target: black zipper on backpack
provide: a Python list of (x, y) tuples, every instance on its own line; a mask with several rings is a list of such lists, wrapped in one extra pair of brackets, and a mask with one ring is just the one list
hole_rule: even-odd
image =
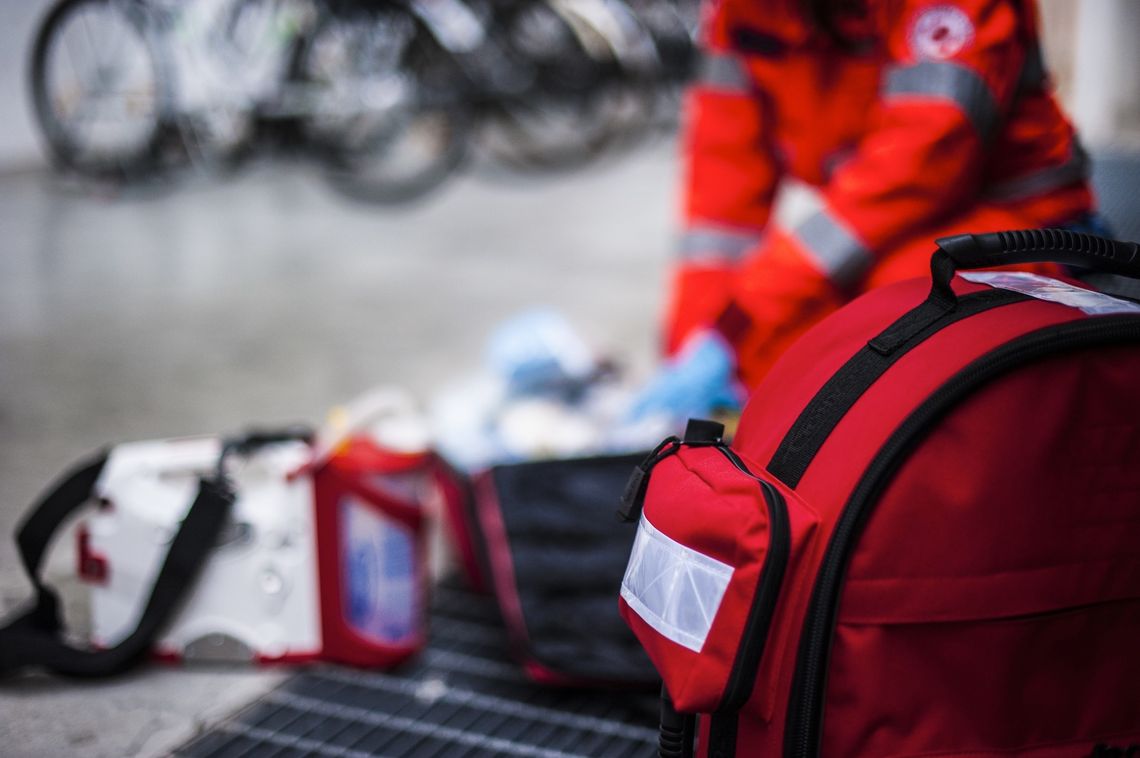
[(782, 495), (770, 484), (751, 472), (739, 457), (727, 447), (717, 446), (718, 450), (740, 471), (759, 483), (768, 509), (770, 536), (767, 554), (761, 572), (760, 584), (751, 606), (728, 684), (718, 710), (737, 710), (745, 704), (751, 693), (768, 631), (789, 557), (790, 549), (790, 527), (786, 503)]
[(975, 360), (939, 388), (898, 427), (872, 461), (845, 506), (829, 543), (812, 593), (800, 641), (785, 732), (784, 758), (811, 758), (819, 755), (820, 749), (827, 668), (843, 577), (852, 551), (873, 506), (893, 476), (933, 426), (952, 409), (988, 381), (1042, 358), (1081, 348), (1140, 341), (1140, 320), (1134, 316), (1108, 316), (1057, 325), (1031, 332)]
[(708, 756), (733, 755), (735, 748), (736, 724), (739, 712), (751, 695), (759, 668), (772, 618), (779, 595), (790, 554), (790, 528), (786, 502), (780, 492), (768, 482), (753, 474), (735, 452), (723, 445), (716, 445), (717, 449), (740, 471), (760, 484), (768, 510), (770, 533), (768, 549), (760, 575), (760, 582), (751, 604), (731, 672), (720, 705), (711, 718)]

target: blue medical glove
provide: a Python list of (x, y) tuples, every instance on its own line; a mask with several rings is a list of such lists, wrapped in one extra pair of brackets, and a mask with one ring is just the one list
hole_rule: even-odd
[(687, 339), (679, 353), (662, 367), (635, 399), (628, 413), (628, 421), (638, 421), (654, 415), (666, 416), (678, 420), (696, 417), (706, 417), (715, 409), (739, 409), (743, 403), (744, 391), (735, 378), (736, 360), (732, 349), (719, 333), (708, 330), (696, 333)]

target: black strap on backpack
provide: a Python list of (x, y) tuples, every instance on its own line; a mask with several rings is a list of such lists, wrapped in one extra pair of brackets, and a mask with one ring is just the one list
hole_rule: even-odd
[(108, 457), (106, 450), (76, 465), (39, 499), (17, 531), (17, 544), (26, 573), (35, 587), (35, 601), (31, 608), (0, 629), (0, 677), (31, 667), (41, 667), (58, 674), (77, 677), (102, 677), (122, 673), (141, 660), (192, 585), (230, 512), (235, 496), (228, 482), (219, 474), (200, 479), (198, 491), (171, 544), (135, 629), (114, 647), (98, 650), (76, 648), (63, 641), (58, 595), (41, 581), (40, 570), (50, 540), (64, 520), (88, 501)]

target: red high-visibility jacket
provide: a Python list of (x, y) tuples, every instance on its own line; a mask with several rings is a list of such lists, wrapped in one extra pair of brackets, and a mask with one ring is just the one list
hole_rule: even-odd
[[(683, 227), (666, 324), (666, 348), (672, 353), (692, 330), (715, 325), (736, 348), (742, 380), (753, 386), (788, 344), (843, 301), (870, 287), (926, 273), (933, 238), (958, 231), (978, 232), (1063, 224), (1089, 213), (1093, 201), (1086, 180), (1086, 158), (1071, 126), (1049, 92), (1040, 56), (1034, 0), (866, 0), (861, 16), (840, 20), (847, 46), (837, 44), (803, 18), (799, 0), (714, 0), (706, 18), (702, 73), (686, 97)], [(788, 176), (819, 189), (820, 208), (794, 228), (783, 228), (770, 218), (777, 189)]]

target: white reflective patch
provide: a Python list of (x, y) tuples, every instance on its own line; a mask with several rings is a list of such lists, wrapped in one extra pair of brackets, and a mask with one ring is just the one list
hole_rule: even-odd
[(627, 570), (622, 582), (621, 597), (643, 620), (664, 637), (695, 652), (701, 651), (733, 573), (733, 567), (678, 543), (654, 527), (643, 514), (640, 521)]
[(1040, 300), (1057, 303), (1078, 309), (1089, 315), (1101, 315), (1123, 313), (1140, 313), (1140, 304), (1112, 297), (1106, 294), (1074, 286), (1045, 276), (1024, 272), (982, 272), (962, 272), (958, 275), (969, 281), (1021, 293)]

